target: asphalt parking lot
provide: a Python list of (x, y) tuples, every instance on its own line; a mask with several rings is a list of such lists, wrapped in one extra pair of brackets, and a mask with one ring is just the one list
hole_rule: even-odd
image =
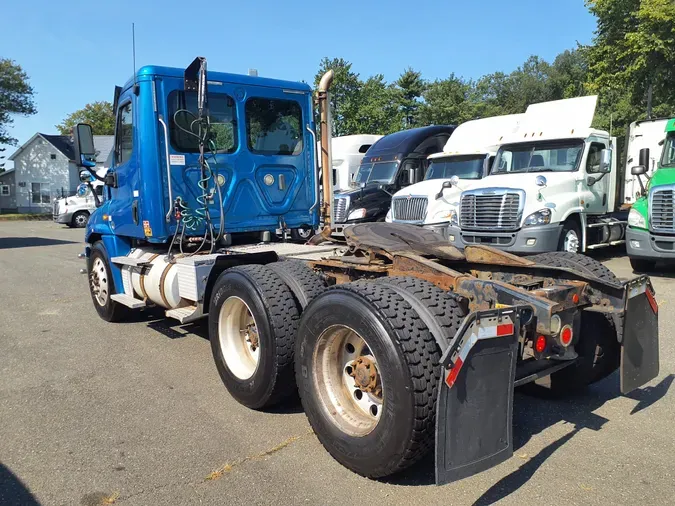
[[(505, 504), (672, 504), (675, 493), (675, 350), (671, 331), (675, 323), (675, 270), (652, 276), (660, 306), (661, 374), (648, 386), (625, 397), (619, 395), (617, 373), (590, 388), (584, 395), (554, 402), (517, 394), (514, 415), (515, 454), (512, 459), (480, 475), (444, 487), (433, 486), (433, 465), (430, 460), (389, 481), (373, 481), (357, 476), (334, 462), (312, 433), (299, 404), (266, 414), (249, 410), (234, 402), (222, 385), (212, 361), (205, 325), (182, 325), (161, 318), (161, 313), (145, 312), (133, 323), (109, 324), (99, 319), (92, 306), (85, 276), (80, 275), (83, 232), (46, 222), (0, 222), (0, 504), (84, 505), (113, 504), (366, 504), (412, 505)], [(605, 252), (601, 259), (622, 278), (632, 276), (628, 260), (617, 251)]]

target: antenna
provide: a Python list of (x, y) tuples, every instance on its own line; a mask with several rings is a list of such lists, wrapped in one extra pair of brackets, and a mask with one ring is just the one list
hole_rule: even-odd
[(613, 121), (613, 114), (610, 114), (610, 125), (609, 132), (610, 144), (612, 143), (612, 139)]

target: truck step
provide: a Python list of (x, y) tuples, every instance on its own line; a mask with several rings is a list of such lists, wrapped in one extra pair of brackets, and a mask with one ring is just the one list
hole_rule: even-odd
[(171, 318), (178, 320), (181, 324), (188, 323), (197, 320), (203, 316), (203, 312), (201, 309), (201, 305), (197, 306), (188, 306), (167, 310), (165, 313), (166, 317)]
[(587, 250), (590, 250), (605, 247), (618, 245), (626, 243), (625, 242), (625, 240), (618, 240), (616, 241), (612, 241), (608, 243), (604, 243), (588, 245), (586, 247)]
[(117, 257), (112, 257), (110, 261), (114, 264), (135, 267), (139, 267), (148, 266), (151, 264), (145, 260), (133, 258), (126, 256), (119, 256)]
[(132, 309), (142, 308), (146, 306), (146, 302), (144, 301), (125, 294), (113, 294), (111, 297), (112, 300)]

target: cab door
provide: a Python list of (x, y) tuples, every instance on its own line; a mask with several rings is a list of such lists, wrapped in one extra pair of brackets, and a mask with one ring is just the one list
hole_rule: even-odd
[(111, 169), (115, 178), (115, 184), (110, 187), (111, 200), (108, 209), (110, 217), (110, 225), (115, 233), (121, 235), (140, 238), (144, 237), (143, 230), (140, 220), (139, 198), (134, 197), (134, 192), (138, 192), (140, 186), (139, 161), (139, 149), (136, 123), (137, 125), (136, 97), (130, 88), (120, 93), (116, 115), (115, 139), (113, 161)]
[[(609, 186), (610, 178), (608, 173), (604, 175), (600, 172), (601, 154), (602, 150), (607, 147), (606, 142), (595, 140), (590, 143), (584, 166), (582, 169), (583, 179), (580, 183), (583, 189), (582, 194), (583, 205), (586, 212), (590, 214), (602, 214), (606, 212), (609, 198)], [(596, 181), (589, 185), (589, 177)]]

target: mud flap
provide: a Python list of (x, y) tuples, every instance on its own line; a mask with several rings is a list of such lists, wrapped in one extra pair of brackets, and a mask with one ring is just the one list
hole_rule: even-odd
[(620, 389), (622, 394), (626, 394), (655, 378), (659, 372), (658, 323), (658, 306), (654, 296), (654, 292), (648, 277), (643, 276), (630, 281), (627, 285), (627, 299), (625, 313), (624, 330), (621, 346)]
[(441, 363), (443, 369), (437, 402), (436, 451), (436, 484), (441, 485), (467, 477), (492, 467), (510, 458), (513, 454), (512, 423), (514, 384), (521, 316), (526, 310), (531, 316), (532, 308), (524, 306), (475, 312), (468, 316), (442, 358)]

